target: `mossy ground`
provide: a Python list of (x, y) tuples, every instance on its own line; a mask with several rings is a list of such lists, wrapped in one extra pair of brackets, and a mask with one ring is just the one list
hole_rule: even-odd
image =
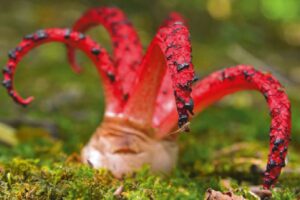
[[(181, 135), (179, 140), (180, 148), (180, 156), (178, 167), (168, 176), (163, 177), (149, 174), (147, 166), (132, 176), (125, 177), (121, 180), (113, 178), (111, 174), (104, 170), (95, 170), (78, 162), (76, 155), (84, 142), (67, 145), (69, 140), (53, 139), (44, 132), (44, 138), (36, 137), (37, 133), (43, 131), (32, 128), (21, 128), (19, 134), (23, 135), (23, 141), (15, 147), (0, 146), (0, 199), (136, 199), (203, 199), (206, 190), (210, 188), (223, 191), (227, 190), (225, 182), (229, 182), (231, 186), (238, 193), (242, 193), (250, 198), (248, 186), (261, 184), (260, 174), (265, 165), (268, 146), (267, 137), (267, 125), (263, 120), (266, 116), (257, 117), (248, 108), (238, 109), (227, 106), (222, 108), (222, 112), (218, 112), (221, 107), (217, 106), (206, 111), (192, 123), (192, 133)], [(300, 186), (299, 171), (299, 157), (296, 149), (291, 147), (288, 166), (282, 175), (276, 189), (273, 193), (273, 199), (296, 199), (299, 195)], [(122, 193), (118, 196), (113, 194), (119, 187), (123, 187)], [(218, 121), (219, 126), (213, 126), (212, 119)], [(225, 122), (230, 112), (232, 120)], [(30, 133), (35, 133), (34, 136), (30, 137)], [(28, 132), (25, 139), (24, 136), (26, 131)]]

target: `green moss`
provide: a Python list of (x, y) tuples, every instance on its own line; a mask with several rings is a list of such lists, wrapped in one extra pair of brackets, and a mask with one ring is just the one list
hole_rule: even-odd
[(118, 187), (123, 186), (122, 198), (127, 199), (168, 199), (172, 198), (179, 199), (196, 199), (202, 197), (206, 188), (210, 187), (219, 188), (218, 179), (209, 179), (205, 178), (199, 179), (192, 179), (178, 171), (172, 177), (164, 178), (151, 175), (147, 167), (139, 171), (132, 177), (127, 177), (122, 180), (115, 179), (110, 173), (104, 170), (95, 170), (79, 163), (69, 162), (55, 162), (48, 165), (39, 160), (25, 159), (19, 158), (15, 158), (10, 161), (2, 163), (0, 181), (0, 195), (1, 199), (25, 198), (34, 199), (73, 199), (77, 198), (84, 199), (114, 199), (114, 193)]
[[(267, 140), (258, 140), (261, 128), (253, 129), (253, 135), (241, 140), (241, 134), (248, 134), (245, 127), (251, 127), (261, 123), (255, 120), (263, 121), (264, 116), (257, 117), (255, 112), (253, 113), (246, 109), (241, 110), (228, 107), (223, 107), (224, 112), (220, 113), (214, 108), (204, 112), (201, 116), (201, 120), (196, 118), (192, 124), (194, 132), (189, 134), (182, 134), (179, 140), (180, 151), (178, 167), (170, 176), (162, 177), (150, 175), (147, 165), (133, 176), (126, 177), (122, 180), (115, 179), (110, 173), (104, 170), (95, 170), (78, 162), (73, 154), (77, 154), (84, 143), (79, 135), (71, 135), (72, 131), (76, 133), (76, 128), (69, 125), (70, 120), (64, 119), (58, 123), (67, 133), (60, 139), (52, 139), (49, 134), (39, 134), (44, 131), (24, 127), (18, 130), (20, 142), (17, 146), (13, 147), (0, 146), (0, 199), (119, 199), (203, 199), (206, 189), (211, 188), (222, 191), (229, 190), (223, 184), (224, 180), (229, 181), (235, 192), (251, 199), (248, 186), (261, 184), (261, 177), (260, 172), (264, 169), (268, 150)], [(288, 166), (281, 176), (276, 188), (273, 192), (274, 199), (294, 199), (299, 196), (300, 183), (299, 176), (299, 157), (296, 146), (293, 142), (289, 154), (289, 162)], [(232, 112), (237, 121), (239, 116), (244, 116), (247, 120), (240, 120), (237, 128), (233, 129), (232, 126), (236, 126), (236, 122), (228, 121), (226, 126), (220, 123), (224, 130), (211, 124), (212, 119), (223, 120)], [(115, 191), (122, 187), (121, 195), (114, 196)], [(84, 129), (85, 125), (79, 131)], [(226, 136), (230, 133), (230, 137)]]
[[(272, 196), (274, 200), (284, 200), (299, 199), (299, 191), (295, 191), (295, 190), (287, 188), (283, 189), (279, 191), (273, 191)], [(298, 192), (298, 194), (296, 193)]]
[(19, 145), (14, 148), (1, 147), (1, 152), (5, 152), (0, 156), (1, 160), (0, 197), (9, 199), (14, 198), (49, 199), (72, 199), (76, 198), (87, 199), (97, 199), (101, 198), (108, 199), (114, 199), (113, 193), (122, 185), (124, 188), (122, 194), (122, 198), (127, 199), (147, 199), (151, 198), (158, 199), (168, 199), (172, 198), (179, 199), (190, 199), (201, 198), (204, 194), (205, 190), (210, 187), (220, 189), (218, 177), (193, 177), (187, 172), (177, 170), (169, 177), (162, 178), (162, 177), (151, 175), (147, 167), (139, 171), (132, 177), (126, 177), (122, 180), (117, 180), (108, 172), (104, 170), (94, 170), (89, 167), (73, 161), (66, 161), (70, 159), (63, 153), (61, 142), (47, 139), (36, 139), (33, 141), (29, 141)]
[[(222, 150), (224, 154), (221, 159), (216, 156), (203, 158), (202, 164), (195, 158), (195, 164), (188, 166), (182, 157), (178, 168), (168, 177), (161, 177), (150, 174), (147, 165), (142, 169), (132, 176), (125, 177), (121, 180), (116, 179), (108, 172), (104, 170), (96, 170), (80, 163), (72, 156), (67, 156), (63, 151), (63, 146), (61, 141), (46, 138), (29, 140), (13, 148), (0, 146), (0, 150), (2, 153), (0, 157), (0, 199), (91, 199), (115, 199), (119, 198), (124, 199), (203, 199), (205, 192), (208, 188), (223, 191), (228, 190), (222, 184), (221, 179), (226, 179), (232, 176), (231, 186), (239, 190), (235, 192), (251, 199), (250, 193), (246, 186), (255, 183), (252, 179), (245, 179), (241, 180), (236, 178), (235, 174), (227, 172), (237, 170), (234, 163), (230, 165), (232, 153), (238, 158), (245, 156), (250, 156), (255, 148), (260, 151), (258, 147), (263, 145), (248, 143), (246, 147), (241, 149), (237, 152), (233, 152), (226, 148)], [(274, 199), (294, 199), (296, 196), (295, 191), (299, 188), (300, 180), (297, 179), (297, 174), (283, 174), (280, 184), (280, 188), (273, 191)], [(243, 170), (238, 175), (244, 174), (244, 177), (250, 177), (252, 173), (248, 170)], [(119, 187), (123, 188), (121, 193), (117, 198), (114, 194)], [(184, 145), (190, 145), (190, 141), (183, 138), (181, 142)], [(221, 169), (214, 164), (216, 162), (223, 163), (224, 168)], [(192, 136), (196, 141), (202, 136)], [(244, 189), (240, 189), (240, 185), (245, 185)], [(210, 146), (208, 146), (208, 151), (212, 151)], [(185, 156), (186, 150), (182, 149)], [(192, 148), (203, 148), (194, 146)]]

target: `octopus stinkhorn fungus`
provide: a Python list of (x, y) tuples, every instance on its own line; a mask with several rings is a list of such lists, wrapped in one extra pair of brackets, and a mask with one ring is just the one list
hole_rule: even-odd
[[(9, 60), (3, 70), (4, 79), (3, 84), (12, 98), (21, 105), (27, 105), (33, 100), (32, 96), (24, 100), (15, 90), (13, 80), (17, 65), (23, 57), (32, 49), (42, 44), (52, 42), (60, 42), (66, 44), (68, 52), (68, 58), (74, 71), (79, 72), (81, 67), (76, 64), (74, 49), (79, 48), (93, 61), (101, 78), (105, 95), (106, 108), (103, 121), (82, 151), (82, 161), (96, 168), (108, 168), (117, 177), (135, 170), (148, 163), (153, 171), (167, 173), (173, 168), (176, 162), (178, 150), (176, 143), (176, 136), (179, 131), (175, 131), (177, 122), (182, 131), (187, 131), (189, 118), (194, 113), (198, 113), (208, 106), (226, 95), (242, 90), (257, 90), (261, 92), (267, 101), (271, 115), (270, 140), (270, 148), (263, 186), (269, 188), (274, 185), (284, 164), (290, 137), (290, 104), (287, 96), (282, 86), (271, 74), (258, 71), (250, 66), (240, 65), (215, 72), (200, 81), (196, 78), (191, 60), (191, 48), (189, 31), (180, 15), (173, 12), (160, 27), (149, 47), (144, 57), (142, 57), (142, 46), (135, 30), (122, 11), (116, 8), (94, 8), (86, 12), (75, 24), (72, 29), (63, 29), (55, 28), (40, 30), (24, 37), (20, 44), (8, 54)], [(113, 47), (113, 56), (111, 57), (106, 50), (89, 37), (84, 35), (84, 32), (99, 24), (103, 25), (108, 31), (112, 39)]]

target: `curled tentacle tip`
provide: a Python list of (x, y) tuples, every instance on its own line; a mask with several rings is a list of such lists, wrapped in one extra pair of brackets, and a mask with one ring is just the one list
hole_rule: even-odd
[(21, 99), (17, 97), (14, 97), (16, 101), (16, 102), (25, 107), (29, 105), (34, 99), (34, 97), (30, 96), (32, 97), (29, 97), (25, 99)]

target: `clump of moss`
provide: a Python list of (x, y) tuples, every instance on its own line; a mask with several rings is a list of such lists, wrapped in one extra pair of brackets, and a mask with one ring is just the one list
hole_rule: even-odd
[[(168, 199), (172, 198), (183, 199), (195, 199), (202, 198), (207, 188), (212, 187), (220, 190), (218, 177), (212, 178), (207, 177), (197, 178), (190, 178), (188, 172), (183, 172), (176, 170), (170, 177), (163, 177), (151, 175), (147, 166), (146, 166), (138, 172), (131, 176), (125, 177), (121, 180), (116, 179), (108, 172), (104, 170), (96, 170), (89, 167), (69, 158), (63, 152), (59, 141), (43, 140), (35, 141), (35, 144), (30, 143), (24, 143), (10, 150), (10, 152), (1, 157), (0, 172), (0, 199), (11, 199), (15, 198), (24, 199), (97, 199), (113, 199), (117, 197), (113, 194), (122, 185), (122, 190), (118, 197), (124, 199)], [(2, 150), (6, 149), (2, 147)]]
[(11, 162), (4, 164), (4, 169), (1, 173), (1, 188), (0, 196), (5, 199), (11, 199), (16, 197), (20, 199), (73, 199), (79, 197), (89, 198), (104, 197), (112, 193), (113, 188), (117, 187), (116, 183), (118, 182), (109, 173), (102, 171), (94, 170), (86, 166), (72, 163), (55, 163), (51, 166), (43, 165), (37, 160), (15, 158)]
[[(1, 152), (6, 149), (7, 153), (0, 156), (0, 199), (100, 199), (203, 199), (206, 189), (211, 188), (217, 190), (226, 191), (219, 175), (214, 175), (214, 168), (210, 173), (206, 173), (205, 169), (208, 164), (203, 164), (204, 170), (199, 166), (195, 169), (188, 170), (181, 166), (176, 169), (170, 176), (163, 177), (151, 175), (147, 166), (136, 173), (130, 176), (125, 177), (121, 180), (114, 178), (111, 173), (105, 170), (96, 170), (82, 164), (76, 160), (74, 156), (68, 156), (63, 152), (61, 142), (57, 141), (40, 139), (34, 141), (34, 144), (29, 141), (19, 145), (14, 148), (0, 147)], [(283, 188), (283, 189), (273, 191), (274, 199), (294, 199), (296, 190)], [(240, 186), (237, 181), (233, 180), (230, 185), (234, 189), (239, 189), (239, 194), (246, 196), (250, 194), (247, 188), (240, 190)], [(199, 167), (202, 173), (195, 174)]]
[(299, 190), (297, 195), (297, 193), (294, 189), (286, 188), (279, 190), (276, 191), (276, 190), (272, 192), (272, 199), (277, 200), (292, 200), (299, 199)]
[(193, 180), (185, 175), (178, 172), (171, 178), (162, 178), (158, 176), (150, 175), (149, 171), (147, 167), (136, 173), (134, 176), (126, 177), (122, 180), (115, 179), (110, 173), (104, 170), (95, 170), (87, 166), (77, 163), (54, 163), (51, 165), (44, 165), (38, 160), (16, 158), (11, 161), (3, 164), (0, 177), (0, 199), (11, 199), (15, 198), (24, 199), (97, 199), (115, 199), (114, 193), (120, 186), (124, 186), (119, 196), (124, 199), (168, 199), (172, 198), (179, 199), (197, 199), (202, 198), (205, 190), (209, 187), (219, 188), (218, 178), (210, 180), (206, 178)]

